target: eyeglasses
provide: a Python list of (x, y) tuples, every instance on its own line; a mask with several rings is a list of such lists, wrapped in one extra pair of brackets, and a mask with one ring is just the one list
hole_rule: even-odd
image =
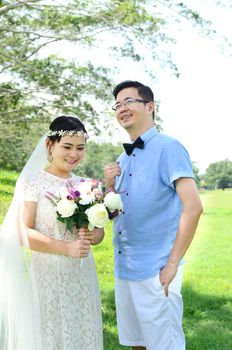
[(115, 111), (117, 111), (123, 106), (128, 106), (133, 103), (139, 102), (142, 103), (146, 103), (150, 102), (150, 101), (139, 99), (133, 98), (129, 98), (127, 99), (123, 102), (118, 102), (111, 108)]

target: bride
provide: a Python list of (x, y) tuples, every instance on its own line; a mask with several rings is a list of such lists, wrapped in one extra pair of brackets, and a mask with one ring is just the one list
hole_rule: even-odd
[(63, 223), (57, 220), (55, 207), (45, 195), (47, 191), (55, 193), (69, 181), (75, 184), (79, 182), (80, 178), (72, 174), (72, 170), (77, 166), (84, 157), (87, 134), (84, 126), (79, 119), (68, 116), (62, 116), (57, 118), (51, 123), (49, 131), (41, 140), (32, 154), (19, 177), (16, 186), (13, 200), (1, 228), (0, 255), (0, 350), (103, 350), (100, 295), (93, 257), (91, 251), (91, 244), (98, 244), (103, 240), (104, 230), (95, 228), (92, 232), (85, 228), (72, 232), (68, 231)]

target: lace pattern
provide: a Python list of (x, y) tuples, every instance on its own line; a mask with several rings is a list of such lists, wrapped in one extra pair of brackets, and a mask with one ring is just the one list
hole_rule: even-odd
[[(91, 253), (84, 260), (81, 267), (80, 259), (64, 256), (48, 254), (37, 252), (32, 252), (30, 272), (30, 292), (33, 299), (33, 290), (36, 290), (39, 295), (39, 310), (42, 340), (42, 350), (103, 350), (102, 331), (101, 308), (100, 296), (96, 272), (93, 257)], [(65, 185), (66, 179), (62, 179), (42, 171), (36, 176), (31, 177), (23, 184), (24, 200), (29, 200), (37, 202), (37, 211), (35, 223), (35, 229), (44, 234), (51, 237), (68, 241), (76, 240), (76, 235), (66, 230), (64, 225), (56, 219), (55, 207), (52, 204), (45, 196), (46, 190), (56, 194), (60, 187)], [(72, 175), (72, 182), (79, 181), (78, 177)]]

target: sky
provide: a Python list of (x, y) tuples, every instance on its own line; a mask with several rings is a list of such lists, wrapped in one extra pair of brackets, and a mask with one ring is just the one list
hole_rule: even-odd
[[(121, 71), (117, 78), (118, 82), (127, 79), (138, 80), (152, 87), (155, 95), (160, 101), (160, 107), (159, 114), (162, 120), (163, 132), (178, 139), (188, 150), (191, 160), (195, 162), (202, 175), (210, 164), (227, 158), (232, 160), (232, 56), (222, 52), (217, 42), (201, 36), (188, 25), (183, 23), (183, 31), (174, 34), (177, 42), (173, 50), (173, 57), (181, 75), (177, 78), (165, 70), (159, 77), (158, 81), (154, 82), (141, 69), (130, 67)], [(201, 7), (202, 14), (206, 11), (219, 33), (232, 39), (231, 28), (231, 21), (232, 9), (229, 13), (227, 9), (219, 9), (212, 6), (210, 11), (210, 7)], [(128, 136), (121, 130), (117, 130), (117, 136), (120, 141)], [(199, 2), (199, 6), (205, 2)]]
[[(232, 160), (232, 101), (231, 97), (232, 85), (232, 56), (222, 53), (217, 43), (209, 39), (203, 38), (195, 33), (189, 28), (187, 32), (183, 32), (178, 35), (178, 41), (174, 53), (174, 57), (180, 72), (180, 76), (178, 80), (164, 75), (164, 79), (159, 82), (158, 88), (160, 92), (161, 104), (160, 115), (163, 120), (163, 126), (164, 132), (177, 138), (185, 145), (189, 152), (192, 160), (195, 161), (202, 174), (210, 163), (222, 160), (227, 158)], [(230, 19), (232, 14), (232, 10), (225, 9), (220, 12), (218, 8), (211, 7), (211, 17), (218, 32), (232, 39)], [(201, 8), (203, 14), (205, 11), (210, 12), (208, 8)]]
[(222, 160), (226, 158), (232, 159), (232, 101), (231, 96), (232, 86), (232, 58), (223, 57), (218, 50), (213, 44), (202, 39), (193, 37), (191, 41), (187, 37), (182, 37), (175, 54), (180, 73), (179, 80), (165, 76), (158, 86), (161, 102), (160, 115), (163, 120), (163, 126), (164, 132), (178, 138), (185, 145), (189, 152), (192, 160), (196, 162), (201, 171), (204, 172), (210, 163)]

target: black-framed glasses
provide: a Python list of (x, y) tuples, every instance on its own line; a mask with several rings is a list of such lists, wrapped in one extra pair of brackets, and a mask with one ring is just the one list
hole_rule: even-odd
[(118, 111), (123, 106), (128, 106), (133, 103), (139, 102), (142, 103), (147, 103), (151, 101), (140, 99), (133, 98), (129, 98), (127, 99), (123, 102), (118, 102), (111, 108), (115, 111)]

